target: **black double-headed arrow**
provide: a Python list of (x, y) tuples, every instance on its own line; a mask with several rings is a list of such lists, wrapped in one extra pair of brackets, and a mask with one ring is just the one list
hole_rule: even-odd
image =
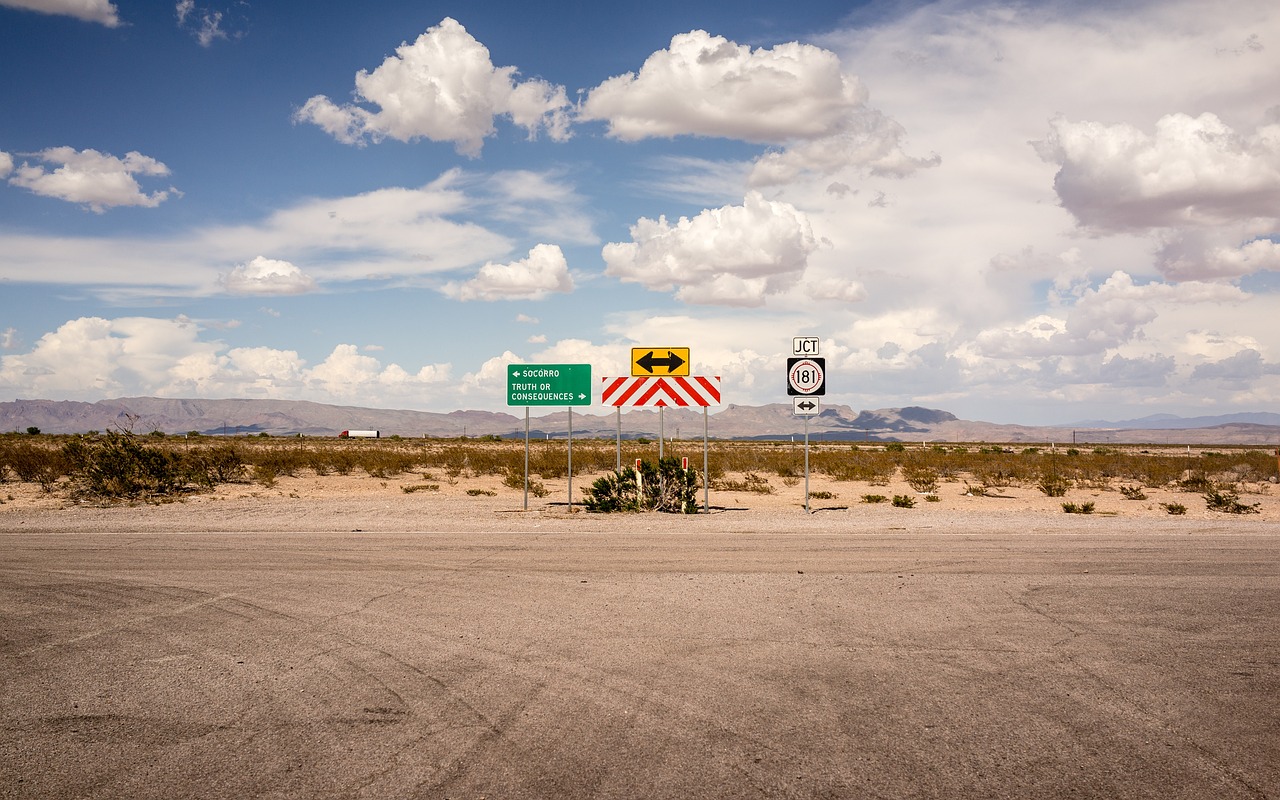
[(817, 407), (817, 404), (812, 401), (806, 400), (798, 403), (797, 407), (805, 411), (810, 411)]
[(656, 358), (654, 352), (652, 351), (638, 358), (635, 363), (652, 375), (655, 367), (666, 367), (668, 375), (674, 372), (686, 362), (674, 352), (668, 351), (666, 358)]

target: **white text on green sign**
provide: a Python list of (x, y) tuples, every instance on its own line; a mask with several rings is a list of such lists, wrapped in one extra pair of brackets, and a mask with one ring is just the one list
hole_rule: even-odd
[(591, 369), (590, 364), (513, 364), (508, 366), (508, 393), (507, 404), (513, 406), (559, 406), (590, 405), (592, 392)]

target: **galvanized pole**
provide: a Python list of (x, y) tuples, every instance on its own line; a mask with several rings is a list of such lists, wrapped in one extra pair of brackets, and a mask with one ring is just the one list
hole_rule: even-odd
[(659, 449), (659, 460), (661, 463), (664, 453), (664, 448), (663, 450), (665, 436), (664, 417), (665, 406), (659, 406), (660, 416), (660, 426)]
[(708, 429), (707, 425), (708, 415), (708, 411), (706, 406), (704, 406), (704, 468), (703, 472), (704, 492), (704, 513), (709, 513), (709, 481), (708, 458), (708, 437), (707, 433)]
[(804, 457), (805, 483), (805, 508), (807, 513), (810, 513), (809, 480), (809, 418), (806, 414), (804, 418), (805, 454)]
[(616, 408), (617, 436), (616, 469), (619, 473), (621, 469), (621, 421), (620, 417), (621, 411), (621, 405)]
[(529, 480), (530, 432), (530, 408), (526, 405), (525, 422), (525, 449), (524, 472), (524, 510), (527, 511), (528, 507)]
[(570, 514), (572, 514), (573, 509), (572, 488), (572, 405), (568, 409), (568, 509)]

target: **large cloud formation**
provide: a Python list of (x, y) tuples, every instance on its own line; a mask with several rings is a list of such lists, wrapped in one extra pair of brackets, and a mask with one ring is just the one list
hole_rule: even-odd
[(625, 141), (692, 135), (728, 138), (763, 144), (787, 145), (787, 149), (766, 154), (751, 173), (751, 185), (762, 186), (788, 182), (807, 172), (829, 174), (852, 164), (876, 174), (902, 176), (938, 160), (910, 158), (900, 149), (906, 130), (866, 104), (868, 93), (856, 77), (843, 73), (838, 56), (828, 50), (795, 41), (755, 50), (697, 29), (672, 38), (669, 48), (651, 54), (638, 72), (612, 77), (591, 91), (579, 114), (580, 119), (607, 121), (609, 135)]
[(112, 319), (85, 317), (69, 321), (41, 338), (29, 353), (0, 356), (0, 392), (17, 386), (38, 396), (93, 399), (134, 394), (154, 394), (160, 396), (238, 396), (353, 400), (375, 396), (406, 402), (449, 378), (449, 365), (430, 364), (411, 373), (395, 363), (384, 365), (372, 356), (361, 355), (354, 344), (338, 344), (324, 360), (311, 366), (294, 351), (263, 347), (227, 348), (222, 343), (203, 340), (201, 324), (186, 318), (168, 319), (129, 317)]
[[(160, 177), (169, 175), (167, 165), (133, 150), (120, 158), (91, 149), (80, 151), (65, 146), (50, 148), (31, 155), (39, 160), (58, 167), (52, 170), (25, 162), (14, 169), (11, 159), (5, 159), (13, 172), (8, 182), (40, 195), (82, 204), (97, 213), (103, 213), (107, 208), (119, 206), (155, 207), (170, 197), (170, 191), (158, 191), (148, 194), (143, 191), (135, 176)], [(0, 164), (0, 177), (5, 173), (4, 164)]]
[(673, 226), (664, 216), (655, 221), (643, 217), (631, 228), (632, 242), (607, 244), (601, 253), (607, 265), (606, 274), (659, 291), (676, 289), (675, 298), (687, 303), (744, 306), (763, 306), (767, 295), (785, 291), (796, 284), (806, 268), (808, 256), (818, 247), (807, 217), (788, 203), (766, 200), (757, 192), (750, 192), (742, 205), (705, 210), (691, 219), (682, 216)]
[(504, 115), (528, 131), (531, 138), (543, 129), (556, 141), (568, 138), (567, 98), (563, 87), (536, 79), (517, 81), (515, 67), (494, 67), (488, 50), (452, 18), (446, 18), (411, 44), (403, 44), (373, 72), (361, 70), (355, 77), (357, 99), (380, 107), (376, 112), (355, 104), (338, 105), (322, 94), (311, 97), (295, 115), (295, 121), (314, 123), (343, 143), (358, 144), (387, 137), (406, 142), (423, 138), (443, 142), (453, 142), (460, 154), (479, 156), (484, 138), (494, 133), (494, 117)]
[(1158, 119), (1152, 136), (1129, 124), (1106, 125), (1093, 122), (1070, 122), (1060, 116), (1052, 121), (1048, 137), (1037, 145), (1043, 159), (1061, 165), (1054, 185), (1064, 207), (1083, 225), (1103, 232), (1175, 226), (1211, 226), (1260, 217), (1273, 219), (1280, 215), (1280, 124), (1265, 125), (1249, 136), (1239, 134), (1210, 112), (1194, 118), (1177, 112)]
[(1132, 125), (1071, 122), (1060, 116), (1051, 121), (1049, 136), (1034, 145), (1043, 159), (1060, 167), (1053, 184), (1061, 203), (1084, 229), (1103, 234), (1157, 232), (1161, 242), (1154, 265), (1165, 277), (1175, 280), (1229, 280), (1280, 266), (1280, 249), (1270, 238), (1280, 226), (1280, 124), (1263, 125), (1251, 134), (1239, 134), (1214, 114), (1207, 112), (1195, 117), (1180, 113), (1162, 116), (1150, 135)]

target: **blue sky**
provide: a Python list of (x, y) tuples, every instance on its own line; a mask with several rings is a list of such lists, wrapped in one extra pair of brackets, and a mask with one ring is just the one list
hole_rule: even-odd
[(0, 0), (0, 398), (100, 399), (124, 396), (269, 397), (394, 408), (504, 410), (506, 363), (591, 363), (597, 376), (627, 374), (631, 347), (690, 346), (695, 374), (722, 375), (726, 403), (783, 403), (791, 336), (820, 335), (828, 373), (826, 401), (865, 409), (925, 404), (973, 419), (1038, 424), (1080, 419), (1274, 410), (1280, 388), (1280, 14), (1267, 2), (1113, 4), (901, 3), (448, 3), (154, 2), (91, 0)]

